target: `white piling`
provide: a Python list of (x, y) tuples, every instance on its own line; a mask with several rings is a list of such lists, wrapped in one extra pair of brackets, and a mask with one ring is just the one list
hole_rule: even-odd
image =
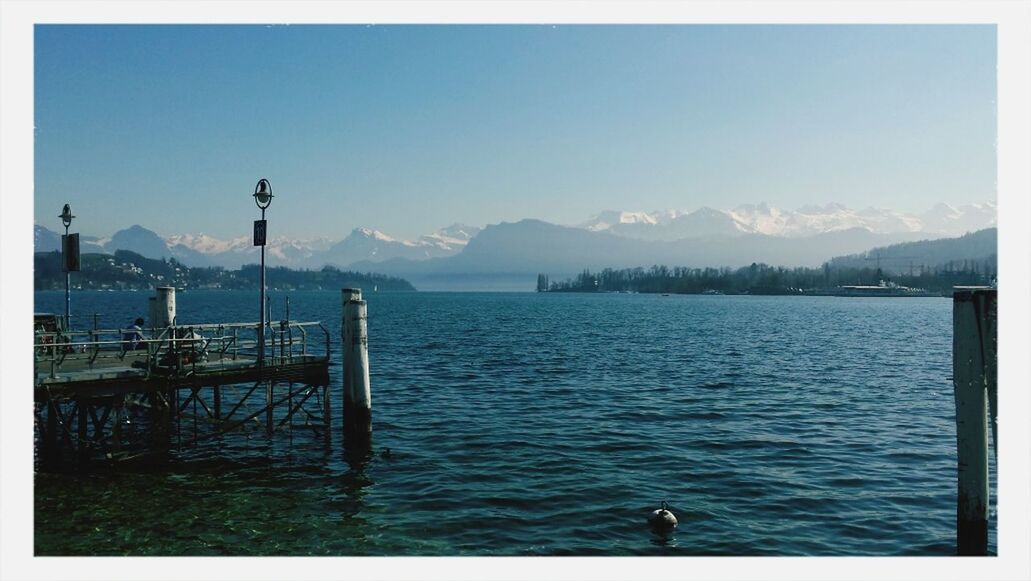
[(367, 441), (371, 435), (371, 390), (369, 378), (367, 317), (367, 302), (361, 299), (361, 289), (342, 289), (343, 312), (342, 331), (342, 338), (344, 398), (343, 397), (344, 434), (358, 441)]
[(346, 310), (347, 303), (352, 300), (362, 300), (362, 293), (360, 288), (341, 288), (343, 306)]
[(169, 326), (175, 322), (176, 316), (176, 299), (174, 287), (158, 287), (156, 290), (157, 294), (156, 298), (155, 315), (156, 327), (161, 328)]
[(958, 477), (957, 518), (957, 550), (960, 555), (983, 555), (987, 554), (989, 501), (988, 454), (988, 426), (989, 394), (994, 404), (996, 390), (995, 329), (996, 291), (992, 289), (959, 287), (954, 291), (953, 314), (953, 371), (956, 412)]

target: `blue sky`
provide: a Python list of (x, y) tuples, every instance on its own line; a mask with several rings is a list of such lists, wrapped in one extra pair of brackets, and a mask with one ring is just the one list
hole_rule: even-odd
[(695, 25), (615, 26), (96, 26), (38, 25), (35, 34), (35, 221), (57, 231), (62, 203), (71, 202), (83, 234), (106, 235), (137, 222), (164, 235), (203, 232), (224, 237), (246, 234), (259, 212), (249, 197), (258, 178), (269, 177), (277, 195), (269, 211), (270, 235), (341, 238), (355, 226), (373, 227), (401, 237), (414, 237), (455, 222), (481, 225), (530, 217), (575, 224), (604, 209), (726, 208), (763, 201), (786, 208), (833, 202), (920, 212), (940, 201), (957, 204), (995, 200), (996, 43), (994, 26)]

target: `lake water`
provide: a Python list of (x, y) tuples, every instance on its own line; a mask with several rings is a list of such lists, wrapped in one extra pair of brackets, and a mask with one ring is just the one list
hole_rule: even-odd
[[(951, 372), (951, 303), (950, 299), (467, 293), (369, 293), (368, 299), (374, 441), (371, 457), (347, 457), (338, 437), (328, 449), (311, 433), (239, 436), (224, 447), (211, 445), (184, 452), (166, 468), (80, 474), (37, 473), (35, 493), (36, 554), (197, 555), (949, 555), (955, 552), (956, 447)], [(257, 292), (190, 291), (177, 296), (180, 322), (254, 321)], [(101, 313), (101, 327), (119, 327), (146, 313), (148, 292), (75, 292), (73, 313)], [(291, 319), (324, 321), (331, 330), (336, 353), (341, 315), (339, 292), (291, 292)], [(665, 499), (681, 521), (669, 539), (652, 535), (644, 520)], [(36, 293), (36, 311), (63, 312), (64, 293)], [(281, 318), (284, 293), (272, 293), (274, 318)], [(340, 367), (333, 367), (333, 390), (339, 407)], [(990, 545), (996, 545), (993, 501)]]

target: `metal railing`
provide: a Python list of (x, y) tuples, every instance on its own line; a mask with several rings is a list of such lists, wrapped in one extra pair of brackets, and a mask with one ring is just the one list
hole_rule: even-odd
[[(198, 365), (211, 369), (257, 364), (260, 323), (233, 323), (180, 325), (144, 330), (135, 328), (52, 331), (35, 330), (34, 361), (37, 378), (42, 372), (52, 379), (64, 372), (122, 368), (129, 367), (143, 370), (147, 373), (197, 369)], [(318, 322), (278, 321), (266, 323), (264, 330), (265, 353), (263, 364), (270, 367), (297, 362), (330, 358), (330, 335), (325, 326)]]

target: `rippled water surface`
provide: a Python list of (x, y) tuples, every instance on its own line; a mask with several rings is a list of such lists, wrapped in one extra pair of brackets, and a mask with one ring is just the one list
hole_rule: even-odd
[[(310, 432), (240, 436), (184, 452), (168, 467), (82, 474), (37, 473), (35, 493), (36, 554), (233, 555), (636, 555), (949, 555), (955, 550), (955, 432), (951, 381), (951, 300), (941, 299), (534, 294), (368, 293), (374, 427), (372, 455), (347, 455), (338, 437), (327, 447)], [(258, 293), (192, 290), (178, 296), (179, 320), (185, 322), (255, 320)], [(73, 297), (74, 313), (101, 313), (101, 326), (121, 326), (146, 311), (148, 293), (78, 292)], [(292, 292), (291, 318), (326, 322), (337, 353), (341, 302), (337, 292)], [(682, 523), (670, 538), (655, 537), (644, 518), (665, 499)], [(36, 311), (63, 311), (63, 293), (36, 293)], [(334, 404), (339, 407), (340, 367), (333, 367)], [(283, 293), (273, 293), (274, 319), (281, 317)]]

